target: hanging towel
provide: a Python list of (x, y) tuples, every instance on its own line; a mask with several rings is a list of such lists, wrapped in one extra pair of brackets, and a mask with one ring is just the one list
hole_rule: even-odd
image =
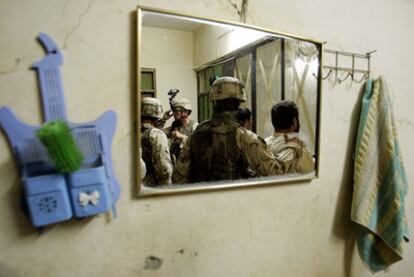
[(390, 98), (385, 84), (381, 76), (376, 81), (368, 80), (365, 84), (365, 91), (362, 99), (361, 112), (355, 151), (354, 182), (351, 216), (352, 220), (358, 223), (357, 244), (361, 259), (373, 273), (386, 269), (392, 264), (402, 259), (404, 239), (408, 243), (408, 230), (404, 206), (404, 200), (408, 187), (397, 135)]

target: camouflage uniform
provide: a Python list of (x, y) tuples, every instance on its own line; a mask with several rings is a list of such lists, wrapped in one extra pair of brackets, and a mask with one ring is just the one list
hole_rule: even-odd
[(139, 154), (140, 166), (140, 176), (142, 181), (146, 175), (147, 170), (146, 169), (146, 165), (143, 159), (142, 158), (142, 146), (139, 150)]
[(280, 174), (283, 170), (262, 139), (252, 132), (240, 126), (236, 121), (234, 113), (225, 113), (215, 117), (210, 121), (202, 122), (190, 138), (182, 151), (173, 175), (173, 179), (174, 183), (185, 183), (205, 181), (230, 180), (244, 178), (247, 176), (247, 166), (249, 166), (256, 172), (257, 176), (266, 176)]
[[(273, 155), (268, 149), (264, 141), (252, 132), (240, 126), (236, 121), (235, 111), (214, 112), (213, 118), (200, 124), (190, 137), (181, 153), (176, 167), (174, 171), (173, 178), (173, 183), (186, 183), (206, 181), (231, 180), (236, 179), (245, 178), (247, 174), (247, 167), (249, 166), (256, 172), (257, 176), (264, 176), (280, 174), (283, 170)], [(210, 99), (214, 101), (232, 98), (240, 101), (244, 101), (243, 85), (237, 79), (229, 77), (224, 77), (217, 80), (213, 83)]]
[[(174, 121), (171, 126), (163, 129), (169, 139), (171, 157), (172, 155), (173, 164), (175, 164), (176, 160), (179, 156), (182, 149), (186, 143), (188, 138), (196, 128), (198, 125), (197, 121), (191, 120), (187, 126), (182, 126), (180, 121)], [(190, 103), (188, 99), (184, 98), (179, 98), (172, 100), (171, 105), (172, 109), (180, 108), (188, 112), (188, 116), (192, 112), (192, 108)], [(181, 138), (177, 138), (173, 139), (170, 134), (174, 131), (178, 131), (185, 137)]]
[(143, 159), (146, 165), (147, 173), (143, 181), (145, 185), (153, 186), (161, 184), (170, 184), (173, 169), (168, 146), (168, 140), (166, 136), (163, 131), (154, 127), (150, 124), (145, 124), (144, 122), (142, 130), (142, 135), (141, 139), (143, 151)]
[[(142, 159), (144, 160), (146, 167), (146, 174), (143, 180), (143, 184), (149, 186), (156, 186), (162, 184), (171, 184), (171, 179), (173, 168), (169, 150), (168, 139), (163, 131), (157, 128), (155, 128), (153, 124), (143, 122), (141, 129)], [(154, 120), (159, 119), (162, 111), (161, 102), (157, 99), (147, 97), (142, 100), (141, 116), (148, 118), (153, 118)]]
[(298, 135), (295, 133), (287, 133), (289, 134), (279, 133), (275, 132), (272, 136), (267, 137), (265, 140), (267, 144), (272, 152), (281, 163), (284, 164), (285, 173), (308, 173), (314, 170), (314, 162), (312, 154), (308, 150), (305, 144), (301, 145), (293, 141), (289, 141), (292, 137), (296, 137)]

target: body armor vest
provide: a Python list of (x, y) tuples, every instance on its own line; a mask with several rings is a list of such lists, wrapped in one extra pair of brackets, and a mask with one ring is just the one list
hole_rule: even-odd
[(152, 157), (152, 146), (150, 142), (150, 136), (151, 130), (155, 127), (151, 127), (149, 128), (142, 128), (141, 131), (141, 140), (142, 154), (142, 158), (144, 161), (146, 166), (146, 170), (147, 170), (146, 176), (151, 176), (155, 178), (155, 171), (153, 166)]
[(245, 162), (241, 156), (241, 152), (237, 144), (236, 137), (236, 130), (241, 127), (237, 122), (234, 115), (220, 115), (216, 116), (211, 120), (201, 123), (193, 133), (191, 139), (191, 167), (190, 178), (193, 182), (227, 180), (238, 179), (242, 178), (247, 167)]
[[(169, 139), (171, 135), (171, 132), (176, 130), (189, 137), (192, 134), (195, 122), (191, 119), (189, 125), (185, 127), (179, 125), (174, 122), (173, 122), (172, 126), (168, 129), (168, 131), (167, 135)], [(183, 139), (176, 139), (170, 141), (170, 150), (171, 158), (174, 164), (178, 158), (181, 151), (181, 147), (180, 147), (182, 140)]]

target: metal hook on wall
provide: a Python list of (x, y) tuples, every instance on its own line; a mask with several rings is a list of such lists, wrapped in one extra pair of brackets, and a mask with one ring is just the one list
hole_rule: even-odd
[[(333, 50), (328, 49), (324, 49), (324, 53), (335, 55), (335, 61), (334, 65), (323, 65), (324, 69), (330, 69), (326, 76), (321, 76), (323, 80), (327, 80), (334, 70), (335, 72), (335, 78), (333, 79), (334, 83), (339, 83), (343, 82), (349, 78), (351, 78), (351, 82), (355, 82), (359, 83), (369, 78), (371, 70), (370, 66), (371, 58), (372, 54), (376, 52), (377, 50), (366, 52), (366, 54), (360, 54), (349, 52)], [(341, 66), (339, 62), (339, 56), (344, 57), (351, 57), (352, 65), (347, 67)], [(356, 68), (356, 59), (364, 59), (368, 62), (365, 69), (360, 68)], [(355, 79), (356, 74), (363, 74), (362, 78), (358, 79)], [(346, 76), (342, 78), (340, 72), (346, 72)]]
[(363, 82), (364, 80), (368, 79), (368, 74), (366, 73), (364, 73), (362, 77), (360, 78), (362, 79), (356, 80), (358, 79), (353, 79), (354, 82), (359, 83)]
[(333, 69), (329, 69), (329, 71), (326, 76), (322, 76), (322, 78), (321, 76), (322, 80), (326, 80), (330, 75), (333, 71)]
[[(335, 50), (325, 49), (324, 52), (330, 54), (335, 54), (335, 65), (324, 65), (323, 68), (325, 70), (329, 70), (324, 77), (323, 72), (320, 77), (319, 74), (312, 73), (313, 77), (317, 78), (319, 77), (323, 80), (327, 80), (331, 76), (334, 71), (336, 77), (332, 78), (334, 83), (341, 83), (345, 81), (349, 78), (351, 79), (351, 82), (361, 83), (362, 82), (370, 77), (371, 70), (370, 65), (371, 60), (371, 55), (377, 51), (377, 50), (370, 51), (365, 54), (360, 54), (349, 52), (339, 51)], [(347, 67), (340, 66), (339, 60), (339, 56), (351, 57), (352, 65)], [(356, 68), (356, 59), (365, 59), (367, 62), (366, 69)], [(363, 74), (359, 80), (355, 78), (357, 74)], [(341, 72), (346, 72), (345, 77)]]
[[(321, 79), (324, 80), (328, 79), (328, 78), (333, 71), (333, 69), (329, 69), (328, 73), (324, 76), (322, 74)], [(314, 73), (311, 74), (317, 79), (318, 75)]]
[(352, 81), (354, 80), (355, 66), (355, 54), (352, 54), (352, 71), (351, 73)]
[(344, 78), (342, 79), (341, 80), (338, 76), (336, 79), (336, 82), (337, 80), (339, 84), (340, 83), (344, 81), (350, 77), (353, 79), (353, 74), (352, 72), (348, 72)]
[(335, 79), (335, 84), (338, 80), (338, 51), (335, 51), (335, 78), (334, 81)]

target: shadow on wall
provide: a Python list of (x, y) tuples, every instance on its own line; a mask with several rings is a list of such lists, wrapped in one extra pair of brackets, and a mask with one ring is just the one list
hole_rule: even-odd
[(1, 262), (0, 260), (0, 276), (16, 276), (15, 270), (11, 267), (5, 262)]
[(21, 180), (16, 167), (13, 159), (9, 159), (7, 162), (2, 164), (0, 168), (0, 176), (8, 176), (12, 175), (11, 179), (13, 180), (10, 185), (9, 189), (1, 196), (6, 200), (8, 207), (11, 216), (7, 218), (8, 225), (10, 225), (12, 229), (18, 233), (19, 237), (23, 237), (32, 234), (34, 229), (35, 228), (30, 225), (30, 221), (28, 211), (24, 201)]
[(339, 195), (338, 195), (333, 226), (332, 231), (334, 235), (345, 240), (344, 257), (344, 276), (351, 276), (352, 259), (355, 248), (355, 238), (356, 226), (351, 220), (351, 208), (353, 189), (354, 151), (361, 109), (361, 101), (364, 91), (365, 85), (363, 85), (358, 94), (357, 103), (355, 104), (351, 115), (349, 131), (347, 142), (346, 151), (347, 155), (341, 180), (340, 185)]
[[(13, 155), (13, 154), (8, 146), (8, 153), (3, 153), (10, 157), (8, 160), (0, 165), (0, 176), (8, 176), (7, 180), (11, 180), (11, 183), (3, 184), (8, 186), (0, 196), (4, 199), (8, 206), (7, 210), (10, 211), (10, 216), (6, 219), (2, 219), (8, 222), (7, 224), (13, 231), (10, 233), (15, 234), (17, 233), (19, 237), (25, 237), (33, 234), (36, 229), (30, 224), (30, 219), (29, 214), (23, 193), (22, 183)], [(5, 133), (0, 131), (0, 134), (2, 135)]]

